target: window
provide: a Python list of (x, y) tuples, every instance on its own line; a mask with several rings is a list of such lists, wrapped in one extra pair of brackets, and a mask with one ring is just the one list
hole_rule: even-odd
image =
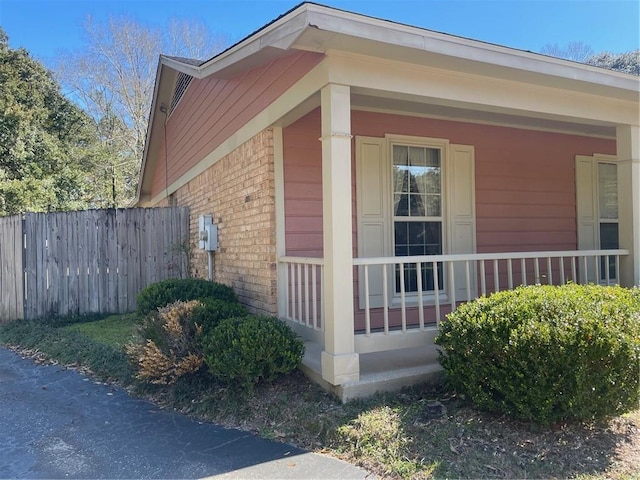
[[(603, 154), (595, 154), (591, 156), (576, 155), (576, 209), (578, 250), (610, 250), (619, 248), (618, 175), (616, 160), (615, 156)], [(579, 281), (583, 283), (588, 282), (606, 282), (608, 277), (609, 281), (615, 283), (619, 277), (616, 268), (616, 258), (612, 255), (607, 261), (607, 257), (600, 257), (598, 261), (590, 262), (581, 268)]]
[[(446, 139), (389, 134), (383, 138), (356, 136), (356, 188), (358, 256), (362, 258), (421, 256), (427, 255), (471, 253), (475, 251), (475, 188), (474, 147), (469, 145), (452, 144)], [(370, 265), (368, 269), (368, 298), (365, 294), (364, 267), (358, 268), (360, 308), (364, 308), (366, 298), (371, 308), (400, 303), (401, 280), (399, 267), (385, 275), (381, 265)], [(439, 299), (444, 302), (453, 287), (458, 299), (466, 295), (466, 271), (455, 266), (452, 271), (437, 264)], [(418, 283), (416, 262), (405, 264), (403, 278), (407, 303), (418, 302)], [(435, 289), (432, 260), (420, 264), (423, 298), (427, 303), (434, 300)], [(476, 277), (472, 265), (470, 279), (472, 292)]]
[[(597, 184), (598, 206), (598, 230), (600, 245), (600, 249), (619, 249), (618, 195), (617, 168), (616, 164), (598, 162), (597, 167), (597, 172), (598, 180)], [(606, 262), (606, 258), (602, 256), (600, 266), (600, 279), (605, 281), (607, 277), (606, 268), (609, 268), (609, 279), (616, 278), (615, 261), (614, 257), (609, 258), (608, 266), (605, 266)]]
[[(442, 172), (443, 158), (443, 149), (440, 147), (392, 144), (393, 170), (392, 176), (393, 194), (393, 229), (394, 251), (396, 256), (439, 255), (443, 253), (443, 176)], [(404, 292), (418, 292), (417, 268), (415, 264), (404, 265)], [(435, 291), (433, 263), (422, 263), (421, 268), (422, 291)], [(438, 291), (443, 289), (443, 271), (442, 264), (438, 262)], [(396, 266), (395, 292), (401, 292), (400, 266)]]

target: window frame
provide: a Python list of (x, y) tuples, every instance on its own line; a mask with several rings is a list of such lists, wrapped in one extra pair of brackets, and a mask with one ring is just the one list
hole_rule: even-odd
[[(396, 255), (395, 234), (395, 228), (396, 222), (440, 222), (441, 228), (441, 254), (446, 255), (450, 249), (448, 242), (449, 236), (449, 174), (448, 170), (450, 143), (448, 139), (402, 135), (386, 134), (385, 138), (387, 143), (388, 173), (388, 206), (390, 214), (390, 228), (389, 228), (391, 255), (397, 258), (402, 258)], [(395, 194), (393, 172), (394, 163), (393, 150), (394, 146), (400, 146), (436, 149), (440, 151), (440, 201), (441, 207), (440, 216), (395, 216), (394, 199)], [(447, 302), (449, 281), (447, 269), (443, 268), (438, 278), (443, 287), (438, 290), (438, 296), (441, 302)], [(401, 292), (396, 289), (395, 270), (391, 279), (392, 305), (396, 307), (401, 301)], [(418, 304), (418, 292), (404, 290), (405, 300), (409, 305)], [(423, 286), (422, 296), (425, 303), (435, 302), (435, 289), (425, 291)]]
[[(601, 231), (602, 224), (613, 224), (617, 225), (618, 239), (618, 246), (615, 248), (619, 248), (619, 227), (620, 223), (619, 206), (619, 183), (617, 175), (618, 173), (618, 165), (614, 157), (606, 157), (602, 155), (600, 156), (594, 156), (595, 179), (594, 186), (594, 200), (596, 211), (595, 219), (597, 224), (596, 233), (597, 245), (599, 250), (605, 250), (602, 246)], [(616, 218), (603, 218), (600, 206), (601, 193), (600, 184), (600, 165), (610, 165), (616, 168)], [(606, 260), (602, 257), (600, 262), (598, 282), (602, 284), (606, 284), (606, 274), (602, 267), (606, 268), (605, 264)], [(620, 273), (616, 271), (614, 265), (614, 275), (609, 277), (610, 281), (617, 281)], [(611, 272), (611, 263), (608, 267)]]

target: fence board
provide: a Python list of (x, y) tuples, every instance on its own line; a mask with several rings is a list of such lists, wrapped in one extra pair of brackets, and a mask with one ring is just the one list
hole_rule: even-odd
[(108, 269), (107, 273), (108, 279), (107, 285), (108, 289), (108, 300), (106, 308), (110, 312), (119, 312), (118, 281), (117, 275), (118, 265), (118, 255), (116, 210), (110, 209), (108, 216), (108, 245), (107, 247)]
[(89, 300), (88, 296), (87, 273), (87, 230), (83, 222), (84, 218), (79, 215), (67, 215), (67, 237), (70, 245), (76, 245), (75, 253), (71, 248), (69, 251), (69, 314), (77, 315), (78, 313), (88, 311)]
[(69, 314), (69, 304), (68, 300), (69, 296), (69, 255), (68, 248), (63, 248), (63, 244), (68, 241), (67, 226), (68, 222), (67, 217), (63, 216), (58, 217), (58, 244), (60, 263), (59, 282), (60, 286), (59, 293), (59, 304), (58, 306), (60, 315), (64, 316)]
[(35, 230), (36, 234), (35, 240), (36, 248), (36, 259), (37, 267), (36, 284), (38, 300), (36, 307), (36, 312), (39, 318), (46, 314), (47, 295), (46, 297), (47, 283), (46, 260), (46, 240), (44, 230), (45, 215), (40, 213), (36, 214)]
[(125, 224), (127, 231), (127, 237), (129, 241), (129, 246), (127, 264), (131, 276), (128, 280), (129, 302), (129, 309), (133, 310), (136, 301), (135, 297), (137, 292), (141, 290), (143, 271), (140, 266), (142, 265), (140, 247), (140, 243), (142, 228), (141, 224), (142, 213), (141, 209), (130, 212), (131, 221)]
[(175, 207), (170, 208), (98, 210), (41, 214), (33, 213), (15, 217), (0, 218), (0, 320), (11, 318), (37, 318), (45, 316), (90, 313), (122, 313), (135, 310), (135, 295), (149, 283), (166, 279), (186, 277), (188, 266), (183, 253), (175, 247), (189, 241), (188, 209)]
[(23, 317), (23, 289), (24, 285), (23, 274), (23, 257), (22, 253), (23, 245), (23, 221), (21, 216), (13, 216), (0, 219), (0, 323)]
[(102, 211), (98, 210), (86, 211), (87, 231), (87, 254), (89, 263), (88, 276), (88, 296), (89, 302), (88, 311), (93, 312), (100, 312), (99, 297), (101, 292), (99, 292), (99, 275), (100, 261), (98, 243), (98, 232), (101, 226), (100, 223)]

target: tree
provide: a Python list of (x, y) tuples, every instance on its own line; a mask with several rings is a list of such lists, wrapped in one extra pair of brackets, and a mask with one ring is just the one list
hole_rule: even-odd
[(574, 61), (612, 70), (618, 71), (635, 75), (640, 75), (640, 50), (634, 50), (617, 54), (606, 52), (595, 53), (590, 45), (580, 41), (574, 41), (568, 43), (564, 48), (556, 43), (543, 46), (539, 53), (555, 57)]
[(640, 76), (640, 50), (638, 49), (632, 51), (616, 54), (608, 52), (601, 52), (588, 58), (585, 63), (596, 66), (609, 69)]
[(91, 152), (95, 145), (95, 130), (92, 119), (63, 95), (60, 87), (41, 63), (33, 59), (25, 49), (11, 49), (6, 33), (0, 27), (0, 122), (0, 216), (27, 211), (45, 211), (75, 209), (86, 206), (91, 185), (87, 184), (85, 174)]
[(550, 56), (580, 62), (584, 62), (594, 54), (593, 50), (591, 46), (581, 41), (572, 41), (562, 48), (558, 43), (548, 44), (542, 47), (540, 53)]
[(60, 54), (55, 65), (56, 76), (67, 90), (69, 97), (77, 101), (92, 117), (96, 123), (104, 151), (108, 155), (99, 158), (96, 173), (102, 176), (100, 181), (107, 181), (112, 197), (111, 202), (124, 207), (134, 198), (143, 151), (158, 59), (161, 53), (207, 59), (222, 47), (224, 39), (210, 35), (204, 23), (172, 19), (165, 28), (154, 27), (141, 24), (131, 17), (110, 17), (107, 21), (99, 22), (89, 18), (85, 25), (85, 42), (81, 49)]

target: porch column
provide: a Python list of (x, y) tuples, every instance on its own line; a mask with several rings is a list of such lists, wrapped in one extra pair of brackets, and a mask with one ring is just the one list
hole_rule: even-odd
[(618, 192), (619, 214), (619, 242), (620, 248), (629, 250), (630, 254), (620, 259), (620, 275), (621, 285), (627, 286), (640, 285), (640, 127), (636, 126), (623, 125), (617, 127)]
[(322, 353), (321, 361), (323, 378), (334, 386), (359, 379), (359, 359), (354, 347), (354, 320), (352, 246), (352, 200), (350, 110), (350, 86), (330, 84), (321, 89), (322, 149), (323, 238), (324, 272), (324, 297), (325, 349)]

